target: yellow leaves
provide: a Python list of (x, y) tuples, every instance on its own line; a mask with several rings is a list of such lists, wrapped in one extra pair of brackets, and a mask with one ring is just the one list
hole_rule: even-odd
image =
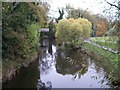
[(78, 43), (83, 41), (79, 41), (87, 38), (90, 36), (92, 30), (91, 29), (92, 26), (91, 21), (90, 23), (87, 19), (81, 18), (75, 19), (71, 18), (69, 19), (64, 19), (60, 20), (58, 24), (57, 25), (57, 30), (55, 35), (58, 41), (62, 43), (62, 42), (66, 43), (70, 43), (71, 45), (78, 44)]
[(75, 22), (71, 24), (70, 29), (70, 30), (74, 30), (75, 32), (75, 30), (79, 32), (79, 33), (83, 33), (81, 32), (83, 31), (81, 25), (77, 22)]
[(67, 19), (70, 21), (68, 22), (74, 23), (75, 21), (75, 19), (71, 18)]
[(78, 18), (77, 21), (82, 27), (83, 31), (83, 35), (82, 36), (86, 38), (87, 37), (89, 37), (92, 31), (92, 26), (91, 22), (90, 22), (86, 19), (82, 18)]
[(86, 26), (89, 28), (91, 28), (92, 25), (91, 22), (90, 22), (86, 19), (82, 18), (78, 18), (77, 21), (79, 24), (82, 24), (80, 25), (85, 27)]

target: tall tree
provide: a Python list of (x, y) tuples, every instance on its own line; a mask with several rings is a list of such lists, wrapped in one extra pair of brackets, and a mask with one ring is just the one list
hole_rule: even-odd
[[(109, 7), (105, 7), (104, 5), (104, 11), (107, 15), (108, 13), (108, 17), (112, 17), (111, 19), (112, 21), (116, 21), (116, 22), (113, 27), (115, 26), (114, 31), (118, 33), (115, 35), (119, 36), (120, 34), (120, 27), (119, 29), (120, 25), (120, 1), (118, 0), (114, 0), (110, 2), (111, 1), (105, 0), (101, 3), (105, 3), (108, 5), (105, 5)], [(111, 28), (110, 30), (112, 30)], [(110, 19), (111, 18), (109, 18), (109, 19)]]
[[(32, 49), (34, 52), (33, 48), (36, 47), (37, 41), (39, 37), (38, 30), (39, 26), (43, 27), (42, 26), (45, 19), (44, 18), (46, 14), (44, 7), (41, 6), (37, 4), (30, 2), (4, 2), (2, 6), (2, 28), (3, 26), (2, 31), (3, 32), (2, 35), (3, 54), (3, 58), (5, 58), (13, 60), (19, 57), (15, 57), (18, 55), (23, 58), (28, 58), (29, 55)], [(36, 30), (33, 30), (34, 29)]]

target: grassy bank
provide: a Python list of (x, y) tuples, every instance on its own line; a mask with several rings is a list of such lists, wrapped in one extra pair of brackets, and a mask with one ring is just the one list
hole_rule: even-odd
[(118, 50), (118, 44), (116, 43), (104, 42), (96, 42), (94, 43), (98, 44), (102, 46), (106, 46), (104, 47), (110, 48), (114, 50)]
[(118, 57), (119, 55), (118, 54), (114, 54), (114, 53), (108, 51), (101, 48), (88, 43), (85, 43), (83, 46), (84, 49), (90, 52), (94, 52), (94, 54), (96, 54), (100, 56), (105, 57), (107, 59), (114, 61), (118, 61)]
[(114, 50), (118, 50), (119, 45), (118, 42), (118, 37), (96, 37), (89, 39), (93, 42), (102, 46), (104, 46), (108, 48), (110, 48)]
[(92, 37), (91, 40), (94, 41), (109, 41), (113, 42), (118, 41), (119, 38), (116, 36), (112, 36), (110, 37)]
[[(117, 86), (119, 83), (119, 79), (120, 81), (119, 74), (120, 76), (119, 71), (119, 66), (120, 62), (119, 61), (120, 55), (118, 54), (113, 53), (107, 50), (101, 49), (103, 48), (98, 47), (86, 42), (85, 44), (81, 47), (85, 49), (85, 51), (89, 53), (89, 55), (93, 57), (93, 59), (95, 59), (97, 63), (101, 63), (99, 64), (103, 63), (104, 71), (105, 69), (108, 80), (110, 80), (111, 83), (115, 83)], [(109, 47), (111, 44), (108, 44)]]

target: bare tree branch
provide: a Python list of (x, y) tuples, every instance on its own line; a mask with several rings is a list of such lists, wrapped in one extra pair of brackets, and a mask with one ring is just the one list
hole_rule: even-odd
[(105, 2), (112, 6), (116, 7), (119, 11), (120, 9), (120, 7), (119, 7), (116, 5), (109, 2), (105, 0)]
[(14, 2), (12, 7), (11, 8), (10, 12), (9, 13), (8, 18), (10, 18), (11, 14), (16, 7), (18, 6), (19, 2)]

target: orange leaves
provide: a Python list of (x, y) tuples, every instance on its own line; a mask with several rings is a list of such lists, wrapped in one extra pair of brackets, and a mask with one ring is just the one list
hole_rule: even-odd
[(103, 36), (107, 30), (107, 28), (104, 21), (99, 21), (97, 25), (96, 37), (97, 36)]

